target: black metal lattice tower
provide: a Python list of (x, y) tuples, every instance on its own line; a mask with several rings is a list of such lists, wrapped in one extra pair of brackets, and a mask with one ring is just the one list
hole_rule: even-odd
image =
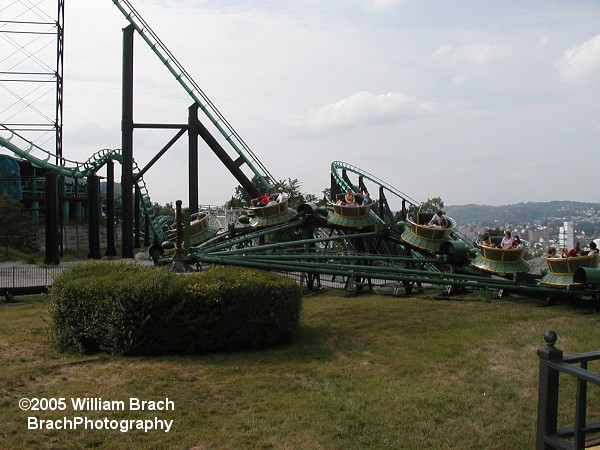
[(0, 6), (0, 50), (0, 91), (4, 100), (0, 102), (0, 122), (12, 129), (19, 132), (40, 146), (45, 146), (53, 139), (57, 158), (62, 156), (63, 96), (64, 4), (63, 0), (50, 0), (35, 2), (17, 0), (6, 6)]
[[(63, 151), (63, 94), (64, 30), (64, 0), (50, 0), (33, 2), (26, 0), (17, 0), (0, 6), (0, 87), (0, 123), (25, 136), (31, 141), (40, 146), (45, 147), (53, 140), (56, 165), (59, 165)], [(56, 264), (62, 248), (60, 236), (56, 239), (46, 239), (46, 263)], [(61, 216), (58, 208), (46, 208), (46, 228), (53, 231), (60, 231)], [(46, 198), (60, 200), (62, 183), (51, 183), (57, 192), (46, 192)]]

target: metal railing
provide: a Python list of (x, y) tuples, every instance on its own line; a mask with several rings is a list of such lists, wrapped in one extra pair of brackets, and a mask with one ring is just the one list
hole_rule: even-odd
[[(586, 449), (586, 438), (593, 435), (597, 436), (600, 431), (600, 422), (588, 423), (587, 418), (588, 383), (600, 386), (600, 374), (588, 370), (588, 362), (600, 360), (600, 351), (589, 352), (564, 356), (562, 350), (556, 348), (557, 334), (553, 331), (549, 331), (544, 334), (545, 346), (537, 350), (537, 354), (540, 359), (538, 403), (536, 446), (537, 450), (564, 449)], [(559, 387), (561, 373), (575, 378), (577, 382), (575, 403), (574, 424), (558, 428), (559, 404)]]
[(30, 266), (26, 266), (14, 265), (16, 266), (0, 267), (0, 290), (3, 293), (8, 290), (16, 288), (29, 288), (50, 286), (54, 277), (62, 272), (66, 268), (62, 266), (50, 266), (46, 267)]

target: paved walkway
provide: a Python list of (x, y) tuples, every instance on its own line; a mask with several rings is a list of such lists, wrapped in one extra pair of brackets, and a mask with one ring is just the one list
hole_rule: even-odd
[[(52, 284), (52, 278), (56, 275), (60, 273), (66, 268), (73, 265), (92, 261), (94, 260), (82, 260), (78, 261), (61, 262), (58, 266), (40, 266), (36, 264), (29, 264), (22, 261), (0, 262), (0, 296), (8, 290), (18, 290), (23, 288), (40, 287), (45, 287)], [(153, 265), (147, 254), (142, 253), (138, 253), (135, 258), (120, 258), (97, 260), (118, 263), (134, 263), (142, 265)]]

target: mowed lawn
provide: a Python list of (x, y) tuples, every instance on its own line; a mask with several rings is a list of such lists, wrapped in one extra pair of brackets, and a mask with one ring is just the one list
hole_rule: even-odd
[[(186, 356), (138, 357), (57, 354), (45, 334), (47, 317), (41, 300), (0, 306), (0, 448), (50, 448), (313, 449), (534, 449), (537, 404), (538, 362), (536, 350), (543, 345), (543, 332), (552, 329), (559, 335), (557, 346), (567, 354), (600, 349), (600, 314), (568, 306), (543, 307), (542, 301), (516, 297), (484, 303), (474, 296), (435, 301), (436, 290), (411, 299), (369, 294), (346, 299), (341, 291), (328, 290), (322, 294), (305, 298), (300, 330), (292, 343), (264, 351)], [(72, 420), (76, 416), (94, 423), (153, 423), (157, 420), (172, 421), (170, 430), (86, 430), (83, 425), (67, 430), (28, 429), (32, 420)], [(22, 411), (18, 403), (22, 399), (65, 399), (64, 410)], [(572, 423), (573, 383), (565, 379), (560, 414), (566, 425)], [(72, 400), (98, 398), (113, 406), (107, 410), (74, 411)], [(159, 408), (168, 397), (175, 409), (150, 411), (130, 410), (131, 397)], [(590, 387), (590, 415), (598, 413), (599, 394), (594, 387)], [(123, 411), (114, 407), (120, 402), (126, 405)], [(48, 410), (51, 402), (38, 402)]]

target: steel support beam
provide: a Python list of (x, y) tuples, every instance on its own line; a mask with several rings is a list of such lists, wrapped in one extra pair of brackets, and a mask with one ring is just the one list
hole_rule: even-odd
[(92, 175), (87, 178), (88, 211), (88, 240), (89, 248), (88, 259), (101, 259), (99, 232), (99, 227), (101, 211), (100, 192), (100, 179), (97, 175)]
[(115, 244), (115, 208), (114, 206), (115, 196), (114, 162), (111, 159), (106, 165), (107, 177), (106, 206), (106, 222), (107, 244), (105, 255), (110, 257), (117, 255)]
[(199, 120), (198, 117), (198, 104), (193, 104), (188, 111), (188, 186), (189, 192), (188, 209), (191, 214), (198, 212), (199, 198), (199, 174), (198, 141), (199, 134), (198, 127)]
[(45, 179), (45, 234), (45, 258), (44, 263), (50, 265), (55, 265), (59, 264), (59, 244), (58, 221), (59, 208), (58, 205), (58, 176), (55, 172), (47, 171)]
[[(198, 120), (196, 124), (198, 129), (198, 133), (216, 155), (220, 159), (230, 172), (248, 193), (253, 198), (259, 197), (261, 194), (260, 190), (248, 179), (239, 166), (226, 152), (205, 126)], [(272, 183), (273, 179), (268, 181)]]
[(122, 159), (121, 163), (122, 167), (121, 183), (122, 191), (122, 257), (127, 258), (134, 258), (133, 225), (133, 202), (133, 98), (133, 74), (134, 26), (130, 25), (123, 29), (122, 81), (122, 118), (121, 122), (122, 144)]

